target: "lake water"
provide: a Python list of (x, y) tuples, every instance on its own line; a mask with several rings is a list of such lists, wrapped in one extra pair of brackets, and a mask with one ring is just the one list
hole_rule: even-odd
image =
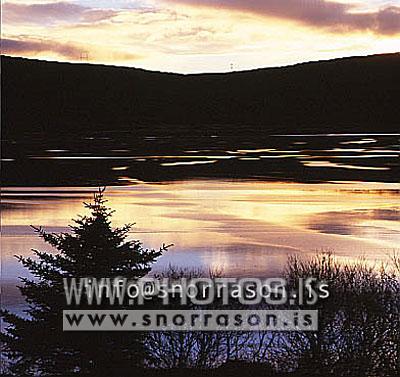
[(65, 231), (72, 218), (85, 212), (81, 201), (89, 201), (96, 184), (108, 184), (106, 196), (115, 211), (114, 226), (130, 222), (137, 223), (129, 237), (142, 240), (145, 246), (157, 248), (163, 243), (174, 244), (155, 264), (153, 271), (166, 269), (169, 265), (221, 270), (225, 276), (272, 276), (281, 273), (289, 254), (311, 255), (317, 251), (331, 250), (341, 259), (352, 260), (362, 257), (374, 265), (387, 261), (390, 253), (400, 248), (400, 200), (398, 135), (291, 135), (261, 138), (241, 137), (227, 139), (216, 135), (203, 136), (196, 141), (183, 136), (173, 147), (170, 139), (159, 136), (144, 136), (135, 143), (130, 135), (96, 135), (80, 139), (48, 140), (33, 137), (24, 141), (5, 141), (2, 158), (2, 167), (5, 185), (2, 189), (1, 238), (2, 259), (3, 305), (18, 311), (24, 306), (16, 288), (17, 276), (27, 276), (27, 272), (17, 263), (13, 255), (30, 255), (32, 248), (52, 251), (32, 231), (29, 225), (41, 225), (49, 231)]

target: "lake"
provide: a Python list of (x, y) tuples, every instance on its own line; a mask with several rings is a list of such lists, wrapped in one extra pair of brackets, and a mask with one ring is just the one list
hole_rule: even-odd
[(66, 231), (71, 219), (85, 212), (81, 203), (90, 199), (97, 185), (107, 185), (106, 197), (115, 211), (114, 225), (136, 222), (130, 237), (142, 240), (146, 247), (158, 248), (162, 243), (174, 245), (155, 264), (153, 271), (159, 271), (174, 266), (219, 270), (226, 276), (271, 276), (280, 274), (289, 254), (311, 255), (318, 251), (333, 251), (340, 259), (353, 260), (361, 257), (378, 266), (388, 260), (388, 255), (400, 247), (399, 135), (327, 135), (280, 135), (257, 137), (247, 134), (224, 136), (212, 134), (195, 137), (183, 136), (142, 135), (104, 133), (48, 140), (35, 134), (23, 140), (6, 140), (3, 145), (2, 166), (3, 176), (1, 224), (2, 276), (4, 287), (3, 306), (19, 311), (25, 306), (16, 288), (17, 276), (28, 276), (12, 255), (30, 255), (32, 248), (51, 251), (32, 231), (29, 225), (41, 225), (49, 231)]

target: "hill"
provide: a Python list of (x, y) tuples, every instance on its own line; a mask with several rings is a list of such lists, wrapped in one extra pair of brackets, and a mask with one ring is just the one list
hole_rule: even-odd
[(292, 133), (317, 132), (391, 132), (398, 131), (400, 87), (400, 54), (387, 54), (362, 57), (356, 57), (300, 64), (281, 68), (270, 68), (221, 74), (206, 74), (186, 75), (155, 72), (132, 68), (86, 64), (58, 63), (2, 56), (2, 126), (3, 137), (15, 137), (28, 130), (56, 134), (62, 131), (75, 132), (99, 130), (154, 129), (164, 133), (177, 128), (201, 131), (211, 127), (222, 132), (244, 128), (263, 133), (287, 132)]

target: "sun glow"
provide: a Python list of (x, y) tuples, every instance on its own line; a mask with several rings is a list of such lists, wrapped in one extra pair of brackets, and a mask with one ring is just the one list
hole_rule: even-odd
[[(240, 70), (260, 67), (285, 65), (305, 61), (325, 59), (353, 55), (362, 55), (400, 51), (398, 32), (381, 33), (365, 28), (344, 28), (326, 27), (318, 22), (302, 22), (283, 12), (270, 14), (262, 7), (262, 11), (230, 8), (222, 1), (221, 6), (210, 9), (208, 2), (174, 1), (140, 1), (136, 2), (122, 1), (109, 2), (75, 1), (54, 2), (53, 1), (7, 1), (3, 3), (2, 48), (5, 54), (53, 60), (100, 63), (133, 66), (162, 71), (187, 72), (221, 71)], [(392, 23), (399, 22), (400, 13), (391, 15)]]

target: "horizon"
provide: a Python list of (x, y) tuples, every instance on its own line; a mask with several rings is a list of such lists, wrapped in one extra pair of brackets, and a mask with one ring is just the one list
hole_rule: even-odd
[(268, 66), (234, 71), (214, 72), (184, 73), (169, 71), (164, 71), (142, 68), (134, 66), (121, 65), (102, 63), (79, 61), (67, 61), (49, 60), (31, 57), (17, 56), (0, 54), (0, 57), (19, 59), (43, 63), (54, 63), (61, 64), (80, 65), (99, 66), (103, 67), (131, 69), (163, 74), (172, 74), (184, 76), (199, 75), (228, 74), (250, 72), (261, 70), (276, 69), (281, 69), (311, 64), (315, 64), (327, 62), (341, 61), (351, 59), (364, 59), (376, 57), (381, 57), (399, 55), (400, 51), (395, 52), (365, 55), (357, 55), (347, 56), (329, 59), (313, 60), (278, 66)]
[(98, 64), (137, 68), (153, 71), (188, 74), (207, 73), (219, 73), (288, 66), (307, 62), (322, 61), (347, 57), (394, 53), (399, 52), (400, 18), (399, 0), (201, 0), (117, 0), (107, 1), (77, 0), (7, 0), (2, 3), (2, 54), (7, 55), (48, 61)]

